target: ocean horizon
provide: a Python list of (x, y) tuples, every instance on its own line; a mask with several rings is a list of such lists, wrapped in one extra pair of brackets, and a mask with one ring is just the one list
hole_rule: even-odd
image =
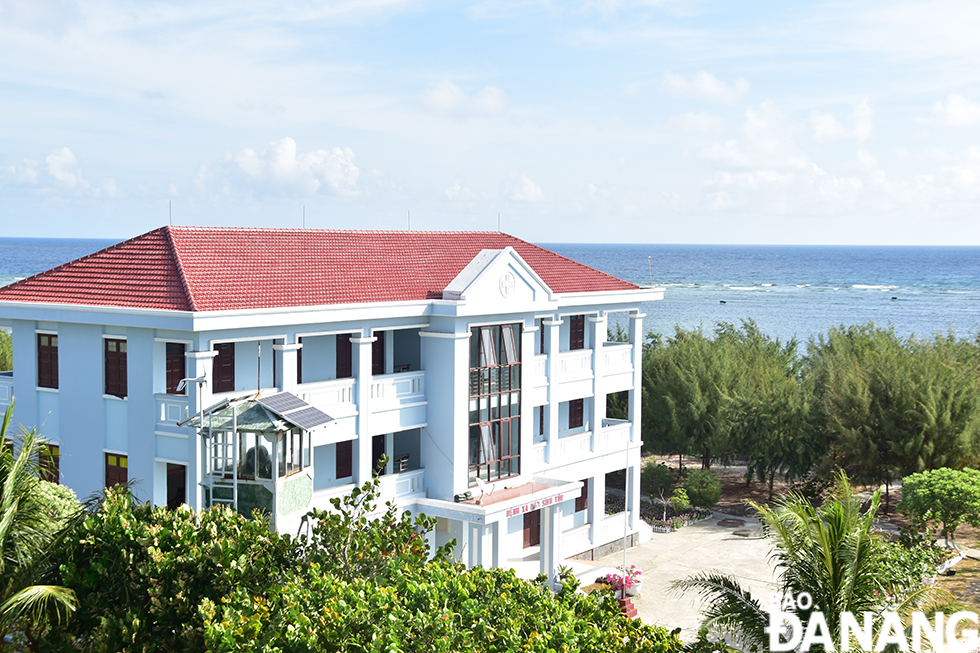
[[(718, 322), (736, 323), (752, 319), (767, 333), (784, 341), (794, 337), (802, 342), (835, 326), (869, 322), (892, 326), (900, 337), (953, 332), (961, 336), (975, 336), (980, 330), (980, 247), (946, 246), (605, 244), (537, 243), (564, 256), (639, 285), (665, 287), (664, 301), (645, 303), (644, 331), (671, 335), (676, 325), (689, 329), (701, 327), (710, 332)], [(121, 242), (115, 239), (20, 238), (0, 237), (0, 287)]]

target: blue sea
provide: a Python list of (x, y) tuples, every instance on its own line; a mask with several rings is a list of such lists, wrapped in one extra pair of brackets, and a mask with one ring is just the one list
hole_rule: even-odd
[[(952, 330), (962, 337), (980, 333), (980, 247), (897, 247), (574, 244), (551, 243), (542, 246), (613, 275), (641, 285), (664, 286), (664, 300), (645, 304), (645, 330), (670, 335), (676, 327), (712, 329), (719, 320), (738, 324), (742, 319), (754, 319), (764, 331), (785, 341), (795, 336), (802, 342), (832, 326), (868, 322), (892, 326), (900, 336), (932, 334)], [(114, 240), (86, 239), (0, 238), (0, 286), (112, 245)]]

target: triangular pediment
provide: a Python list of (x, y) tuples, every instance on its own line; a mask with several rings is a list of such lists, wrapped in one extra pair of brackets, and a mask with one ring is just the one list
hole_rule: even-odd
[(530, 310), (539, 305), (545, 305), (552, 300), (553, 293), (540, 277), (513, 248), (507, 247), (501, 250), (481, 250), (443, 291), (443, 299), (459, 302), (479, 308), (479, 313), (510, 312)]

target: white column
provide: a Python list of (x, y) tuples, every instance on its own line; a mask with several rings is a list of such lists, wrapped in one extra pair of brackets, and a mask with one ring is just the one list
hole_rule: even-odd
[(632, 351), (633, 381), (629, 396), (628, 418), (631, 424), (630, 433), (631, 441), (638, 447), (641, 443), (641, 431), (640, 426), (642, 387), (643, 341), (642, 319), (646, 315), (641, 313), (629, 313), (629, 334)]
[(544, 429), (546, 445), (545, 456), (546, 463), (550, 464), (552, 459), (553, 445), (557, 438), (559, 417), (558, 386), (560, 382), (558, 370), (559, 366), (559, 357), (560, 327), (563, 320), (543, 320), (545, 343), (545, 351), (548, 357), (547, 363), (548, 387), (548, 404), (545, 411), (545, 422)]
[(297, 386), (297, 379), (298, 351), (304, 346), (300, 343), (295, 343), (291, 344), (273, 344), (274, 351), (281, 352), (282, 366), (282, 372), (279, 381), (279, 390), (286, 392), (293, 392)]
[(384, 345), (385, 349), (384, 358), (384, 374), (392, 374), (394, 370), (394, 342), (395, 330), (389, 330), (384, 333)]
[(607, 317), (603, 315), (595, 317), (590, 316), (588, 320), (590, 324), (590, 338), (593, 345), (593, 373), (594, 377), (593, 386), (592, 433), (593, 431), (592, 446), (593, 452), (597, 449), (602, 427), (606, 414), (606, 397), (604, 385), (605, 362), (604, 347), (607, 337)]
[(469, 549), (467, 557), (467, 567), (481, 566), (485, 568), (489, 568), (493, 567), (493, 539), (494, 531), (493, 524), (482, 525), (477, 523), (467, 522), (468, 539)]
[[(205, 383), (188, 383), (187, 389), (189, 400), (189, 409), (198, 414), (211, 405), (212, 401), (213, 359), (219, 352), (212, 350), (185, 352), (185, 359), (191, 362), (189, 374), (194, 378), (204, 377)], [(206, 456), (204, 439), (200, 436), (204, 426), (202, 423), (197, 436), (190, 439), (189, 445), (187, 473), (188, 477), (188, 487), (187, 502), (196, 510), (203, 509), (203, 489), (201, 484), (204, 479)]]
[(553, 505), (541, 508), (540, 532), (540, 573), (546, 575), (553, 584), (558, 582), (558, 569), (562, 560), (561, 551), (561, 541), (562, 537), (561, 524), (561, 504), (557, 503)]
[(600, 471), (590, 480), (589, 494), (588, 518), (591, 525), (591, 537), (593, 547), (606, 543), (598, 541), (601, 523), (605, 518), (605, 474)]
[(534, 343), (537, 327), (529, 327), (522, 330), (521, 349), (521, 412), (520, 429), (521, 475), (528, 475), (540, 471), (534, 467), (533, 455), (534, 437), (534, 413), (538, 408), (532, 408), (529, 399), (531, 395), (530, 390), (532, 384), (535, 352)]
[(372, 343), (378, 339), (374, 337), (352, 337), (351, 341), (353, 349), (353, 369), (355, 380), (356, 407), (358, 412), (356, 420), (358, 437), (354, 447), (354, 454), (355, 484), (362, 485), (370, 480), (372, 471), (371, 466), (372, 440), (369, 427), (370, 409), (370, 393), (373, 380), (372, 371)]

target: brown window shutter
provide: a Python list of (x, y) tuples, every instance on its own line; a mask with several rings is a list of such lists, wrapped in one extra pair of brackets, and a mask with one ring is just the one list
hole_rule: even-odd
[(336, 378), (350, 378), (353, 376), (352, 365), (352, 346), (350, 334), (341, 334), (336, 336)]
[(575, 501), (575, 512), (583, 511), (588, 509), (589, 481), (589, 479), (583, 479), (583, 485), (580, 496)]
[[(303, 382), (302, 378), (303, 358), (302, 354), (303, 350), (301, 346), (297, 351), (296, 365), (297, 375), (297, 384), (302, 384)], [(297, 339), (298, 344), (302, 345), (302, 337)]]
[(569, 402), (568, 409), (568, 428), (570, 429), (583, 427), (584, 421), (584, 399), (577, 399)]
[(353, 463), (352, 456), (353, 453), (351, 440), (336, 443), (336, 479), (346, 478), (352, 476)]
[(570, 323), (569, 350), (585, 349), (585, 315), (576, 315), (569, 318)]
[(235, 343), (221, 343), (215, 346), (215, 349), (218, 353), (214, 360), (213, 367), (214, 385), (213, 389), (215, 393), (231, 392), (235, 390)]
[(169, 394), (186, 394), (186, 389), (178, 393), (177, 387), (182, 379), (185, 378), (185, 352), (186, 346), (182, 343), (166, 343), (166, 393)]
[(118, 339), (104, 339), (104, 394), (120, 397), (126, 397), (128, 384), (127, 379), (127, 341)]
[(379, 331), (374, 334), (377, 339), (372, 344), (372, 375), (381, 375), (385, 373), (385, 332)]
[(122, 484), (128, 482), (128, 456), (108, 453), (105, 453), (105, 487), (108, 488), (118, 484)]
[(58, 389), (58, 336), (55, 334), (37, 334), (38, 387)]

